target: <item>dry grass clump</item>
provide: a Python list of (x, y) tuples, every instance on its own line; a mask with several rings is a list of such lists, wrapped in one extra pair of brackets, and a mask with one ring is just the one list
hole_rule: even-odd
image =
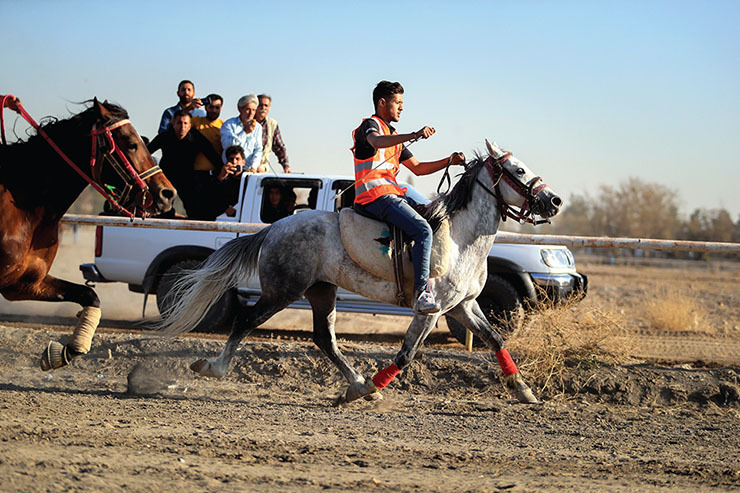
[(619, 312), (584, 302), (574, 302), (559, 306), (550, 305), (537, 311), (526, 325), (507, 339), (507, 347), (520, 356), (519, 367), (526, 372), (527, 378), (541, 391), (554, 388), (563, 389), (564, 374), (567, 368), (594, 365), (598, 361), (625, 362), (628, 358), (633, 345), (628, 337), (623, 317)]
[(642, 302), (638, 308), (640, 313), (650, 328), (662, 331), (691, 331), (714, 332), (708, 322), (707, 312), (693, 298), (674, 289), (664, 287), (658, 289), (654, 296)]

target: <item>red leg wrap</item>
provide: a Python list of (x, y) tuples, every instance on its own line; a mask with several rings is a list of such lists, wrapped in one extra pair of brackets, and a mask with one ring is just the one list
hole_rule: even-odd
[(373, 382), (378, 389), (381, 389), (387, 386), (397, 375), (401, 371), (394, 363), (389, 366), (379, 371), (372, 379)]
[(508, 376), (514, 374), (518, 372), (517, 368), (511, 357), (506, 349), (502, 349), (496, 353), (495, 353), (497, 360), (503, 372), (504, 376)]

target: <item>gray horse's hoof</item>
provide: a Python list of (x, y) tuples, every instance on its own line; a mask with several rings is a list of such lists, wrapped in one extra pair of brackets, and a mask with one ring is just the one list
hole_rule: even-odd
[(208, 360), (202, 359), (195, 362), (190, 365), (190, 369), (195, 372), (203, 376), (214, 378), (223, 378), (224, 375), (216, 371), (213, 365)]
[(61, 368), (68, 365), (70, 360), (67, 356), (67, 352), (62, 344), (56, 341), (51, 341), (43, 352), (40, 359), (40, 366), (43, 371), (49, 371), (49, 370)]
[(371, 380), (364, 382), (356, 382), (350, 385), (343, 394), (340, 395), (335, 401), (334, 405), (338, 406), (352, 402), (363, 397), (369, 401), (373, 401), (382, 399), (382, 396), (377, 388)]
[(525, 388), (521, 389), (517, 389), (516, 396), (520, 403), (531, 404), (539, 404), (539, 402), (529, 387), (525, 385)]
[(196, 361), (189, 366), (192, 371), (200, 374), (204, 368), (208, 367), (208, 361), (204, 359), (203, 359)]
[(506, 377), (506, 384), (514, 393), (518, 401), (525, 404), (539, 404), (539, 402), (527, 384), (524, 382), (519, 373), (515, 373)]

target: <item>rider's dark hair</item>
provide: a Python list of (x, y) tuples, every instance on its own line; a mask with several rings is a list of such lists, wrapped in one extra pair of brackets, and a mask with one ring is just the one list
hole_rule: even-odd
[(373, 100), (376, 110), (380, 99), (386, 99), (386, 101), (395, 94), (403, 94), (404, 90), (402, 86), (399, 82), (392, 82), (385, 80), (378, 82), (373, 92)]

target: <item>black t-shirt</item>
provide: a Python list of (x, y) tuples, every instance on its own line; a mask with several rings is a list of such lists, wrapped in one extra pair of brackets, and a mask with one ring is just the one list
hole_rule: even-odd
[(202, 199), (200, 193), (209, 177), (208, 172), (194, 170), (193, 165), (196, 156), (202, 152), (212, 163), (218, 172), (222, 165), (220, 157), (211, 144), (199, 131), (192, 128), (182, 140), (178, 140), (171, 125), (166, 131), (156, 136), (148, 145), (148, 150), (152, 153), (161, 148), (162, 156), (159, 163), (161, 169), (177, 190), (189, 216), (201, 215), (198, 211), (199, 203)]
[[(369, 118), (364, 120), (360, 126), (356, 130), (354, 135), (355, 139), (354, 154), (355, 158), (363, 160), (371, 158), (378, 151), (367, 142), (367, 137), (370, 133), (375, 132), (382, 135), (379, 125), (374, 118)], [(414, 156), (404, 145), (399, 158), (399, 162), (402, 162)], [(392, 133), (396, 130), (388, 124)]]

